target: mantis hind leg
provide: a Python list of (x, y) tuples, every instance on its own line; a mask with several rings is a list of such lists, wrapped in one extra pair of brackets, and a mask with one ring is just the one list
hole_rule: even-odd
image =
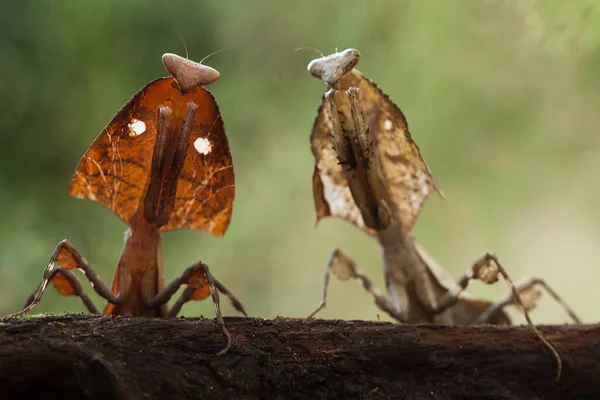
[(44, 270), (41, 282), (36, 289), (29, 297), (23, 309), (17, 312), (3, 317), (2, 320), (21, 316), (27, 313), (39, 303), (50, 281), (61, 294), (69, 296), (74, 295), (80, 297), (90, 312), (95, 314), (99, 312), (85, 293), (78, 280), (72, 271), (78, 269), (82, 271), (92, 284), (95, 291), (101, 296), (112, 303), (117, 304), (119, 300), (110, 290), (100, 277), (89, 265), (87, 261), (75, 247), (75, 246), (65, 239), (58, 244)]
[(173, 294), (183, 285), (188, 285), (180, 296), (168, 314), (169, 317), (174, 317), (178, 314), (185, 303), (191, 300), (202, 300), (211, 295), (218, 324), (220, 328), (227, 340), (226, 347), (217, 353), (217, 355), (224, 355), (231, 347), (232, 342), (231, 337), (225, 326), (220, 307), (219, 290), (223, 293), (237, 310), (246, 315), (245, 311), (239, 301), (220, 283), (216, 281), (210, 272), (208, 266), (202, 262), (198, 262), (187, 268), (180, 276), (176, 278), (151, 300), (147, 304), (148, 307), (157, 307), (169, 301)]
[[(202, 300), (208, 297), (208, 293), (203, 294), (203, 288), (195, 289), (192, 287), (188, 286), (180, 296), (168, 313), (168, 317), (174, 317), (179, 314), (184, 304), (193, 300)], [(241, 314), (246, 317), (248, 316), (242, 304), (222, 283), (215, 279), (215, 285), (218, 291), (223, 295), (224, 295), (233, 308), (237, 310)]]
[[(515, 284), (515, 290), (520, 296), (525, 310), (530, 311), (537, 305), (537, 301), (541, 295), (541, 293), (538, 287), (544, 288), (557, 303), (562, 306), (569, 316), (575, 323), (580, 324), (581, 320), (562, 298), (542, 279), (534, 277), (529, 277), (520, 281)], [(485, 323), (496, 316), (498, 313), (503, 311), (505, 307), (512, 305), (518, 305), (515, 300), (512, 290), (509, 289), (503, 297), (488, 307), (485, 312), (480, 315), (473, 323)]]
[[(454, 305), (459, 294), (464, 290), (471, 279), (477, 279), (489, 284), (496, 282), (498, 279), (498, 275), (502, 275), (505, 280), (510, 287), (503, 300), (493, 304), (489, 307), (472, 322), (479, 323), (487, 322), (500, 311), (506, 304), (515, 304), (520, 306), (528, 325), (537, 337), (552, 354), (556, 361), (557, 366), (556, 375), (556, 379), (559, 379), (562, 373), (562, 359), (555, 348), (534, 325), (529, 315), (529, 311), (533, 308), (535, 304), (536, 296), (525, 296), (527, 301), (523, 300), (522, 295), (528, 295), (527, 290), (533, 288), (534, 282), (528, 285), (517, 286), (512, 281), (496, 256), (492, 253), (486, 252), (484, 255), (477, 259), (471, 267), (458, 282), (457, 289), (449, 291), (442, 299), (439, 305), (448, 307), (448, 303)], [(579, 319), (567, 308), (572, 316), (577, 320)], [(556, 295), (553, 291), (546, 286), (551, 294)], [(560, 299), (559, 301), (566, 306)]]
[(405, 319), (402, 313), (394, 307), (390, 299), (385, 296), (382, 291), (375, 286), (362, 270), (357, 267), (355, 262), (351, 259), (339, 249), (335, 249), (332, 253), (328, 262), (324, 278), (321, 302), (318, 308), (306, 318), (311, 319), (320, 311), (325, 308), (326, 304), (329, 279), (330, 275), (333, 274), (343, 281), (354, 279), (359, 280), (364, 288), (374, 299), (376, 304), (380, 309), (399, 321), (403, 322)]
[[(80, 298), (88, 310), (92, 314), (101, 314), (83, 288), (79, 280), (73, 272), (64, 269), (60, 267), (55, 267), (50, 274), (49, 279), (60, 294), (64, 296), (76, 296)], [(37, 289), (32, 292), (25, 303), (23, 309), (26, 309), (29, 305), (33, 303), (39, 288), (39, 284)]]

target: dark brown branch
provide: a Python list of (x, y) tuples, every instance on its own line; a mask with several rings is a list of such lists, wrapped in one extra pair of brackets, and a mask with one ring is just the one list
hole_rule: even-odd
[(233, 337), (233, 347), (226, 356), (214, 356), (224, 345), (223, 336), (214, 322), (198, 319), (176, 319), (168, 320), (64, 315), (55, 317), (34, 318), (0, 324), (0, 398), (17, 398), (35, 395), (37, 399), (56, 398), (83, 399), (208, 399), (247, 398), (312, 399), (335, 398), (404, 399), (467, 399), (600, 398), (600, 325), (540, 328), (562, 356), (565, 368), (560, 382), (554, 381), (555, 360), (529, 329), (485, 326), (469, 327), (448, 327), (429, 325), (401, 325), (360, 321), (312, 321), (284, 319), (226, 318), (226, 324)]

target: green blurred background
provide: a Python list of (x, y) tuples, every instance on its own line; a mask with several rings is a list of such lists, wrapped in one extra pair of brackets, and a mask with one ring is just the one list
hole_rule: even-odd
[[(41, 0), (4, 3), (0, 23), (0, 129), (2, 140), (0, 147), (0, 315), (16, 311), (39, 281), (43, 269), (57, 242), (68, 237), (107, 282), (111, 283), (126, 226), (107, 209), (93, 202), (68, 197), (69, 181), (80, 156), (120, 107), (148, 81), (166, 74), (159, 58), (165, 52), (185, 53), (180, 34), (188, 46), (190, 59), (199, 60), (215, 50), (228, 48), (204, 62), (221, 72), (221, 79), (209, 88), (219, 102), (233, 153), (237, 187), (232, 223), (224, 239), (191, 230), (164, 234), (166, 277), (170, 280), (199, 258), (240, 298), (251, 315), (300, 317), (309, 314), (319, 303), (325, 262), (334, 246), (344, 248), (382, 289), (383, 279), (378, 244), (345, 221), (326, 219), (315, 230), (311, 183), (313, 164), (308, 137), (325, 86), (306, 72), (306, 65), (317, 53), (293, 49), (310, 45), (330, 54), (336, 48), (356, 47), (363, 54), (358, 68), (388, 93), (407, 115), (412, 132), (447, 199), (431, 198), (413, 232), (426, 249), (456, 277), (484, 250), (496, 251), (514, 279), (530, 275), (544, 277), (588, 323), (599, 320), (600, 215), (598, 209), (600, 154), (600, 7), (597, 1), (528, 0), (398, 1), (169, 1), (60, 1)], [(357, 282), (343, 283), (333, 280), (327, 309), (320, 314), (321, 318), (376, 319), (379, 311)], [(51, 287), (35, 312), (81, 312), (84, 306), (75, 298), (61, 298)], [(547, 295), (533, 316), (537, 323), (561, 323), (567, 318)], [(507, 289), (501, 281), (492, 287), (474, 283), (470, 293), (493, 300)], [(183, 314), (214, 316), (210, 301), (186, 306)], [(100, 308), (103, 303), (84, 282)], [(226, 304), (225, 314), (234, 314)]]

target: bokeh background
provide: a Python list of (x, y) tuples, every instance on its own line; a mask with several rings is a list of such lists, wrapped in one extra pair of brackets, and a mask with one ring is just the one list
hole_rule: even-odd
[[(0, 19), (0, 208), (0, 315), (16, 311), (39, 281), (43, 269), (56, 244), (65, 237), (75, 244), (109, 285), (122, 247), (125, 225), (107, 209), (93, 202), (68, 197), (69, 181), (80, 156), (120, 107), (148, 81), (166, 74), (159, 58), (165, 51), (185, 55), (181, 35), (194, 61), (222, 48), (227, 49), (204, 62), (221, 71), (221, 79), (209, 88), (219, 101), (233, 153), (236, 177), (236, 195), (232, 223), (224, 239), (194, 231), (177, 231), (163, 235), (167, 279), (172, 279), (198, 258), (207, 262), (214, 274), (240, 298), (251, 315), (300, 317), (309, 314), (319, 303), (325, 262), (336, 245), (347, 251), (380, 287), (384, 287), (378, 244), (344, 221), (326, 219), (315, 230), (311, 183), (313, 164), (308, 137), (325, 86), (306, 72), (306, 65), (317, 53), (293, 49), (311, 45), (326, 53), (353, 46), (363, 54), (358, 68), (388, 93), (407, 115), (412, 132), (447, 199), (431, 198), (413, 232), (423, 246), (456, 277), (486, 249), (497, 253), (514, 279), (530, 275), (544, 277), (588, 323), (600, 320), (600, 211), (600, 6), (597, 1), (528, 0), (400, 1), (177, 1), (162, 2), (109, 0), (68, 2), (23, 0), (4, 4)], [(358, 283), (333, 282), (324, 318), (385, 319)], [(51, 287), (35, 312), (75, 312), (84, 310), (77, 298), (61, 298)], [(562, 323), (568, 319), (546, 295), (532, 317), (539, 323)], [(469, 292), (493, 300), (507, 289), (501, 281), (492, 287), (475, 283)], [(183, 314), (214, 316), (210, 301), (187, 305)], [(88, 284), (84, 284), (99, 305), (103, 304)], [(233, 315), (231, 307), (224, 305), (225, 314)]]

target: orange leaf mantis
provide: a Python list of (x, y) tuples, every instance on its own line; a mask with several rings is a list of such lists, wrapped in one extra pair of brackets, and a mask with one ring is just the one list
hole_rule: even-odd
[[(231, 155), (221, 116), (215, 99), (203, 86), (215, 82), (221, 75), (214, 69), (173, 54), (165, 54), (161, 60), (171, 76), (150, 81), (117, 113), (95, 140), (81, 159), (73, 175), (69, 192), (71, 196), (93, 200), (106, 206), (128, 225), (125, 241), (111, 289), (102, 280), (76, 248), (66, 239), (58, 244), (44, 271), (42, 280), (21, 311), (3, 318), (11, 318), (25, 314), (38, 304), (50, 281), (61, 294), (80, 297), (91, 313), (100, 314), (72, 271), (80, 269), (90, 281), (94, 290), (108, 302), (102, 314), (150, 317), (175, 317), (186, 302), (212, 297), (219, 326), (227, 339), (227, 346), (218, 353), (223, 354), (231, 347), (231, 337), (226, 328), (220, 310), (219, 291), (230, 301), (236, 310), (246, 315), (241, 303), (211, 274), (206, 264), (198, 262), (189, 267), (170, 284), (165, 286), (160, 232), (178, 229), (200, 229), (219, 236), (224, 235), (231, 219), (234, 194), (234, 173)], [(170, 310), (166, 304), (182, 284), (187, 286)]]
[[(315, 161), (313, 180), (313, 191), (317, 220), (330, 216), (343, 218), (377, 239), (383, 251), (384, 271), (388, 297), (378, 289), (347, 255), (336, 249), (329, 260), (325, 276), (321, 305), (308, 317), (311, 318), (326, 305), (328, 280), (331, 272), (343, 280), (358, 279), (375, 300), (377, 306), (399, 321), (407, 323), (431, 323), (460, 324), (479, 323), (510, 324), (510, 319), (503, 309), (509, 304), (519, 304), (523, 309), (528, 322), (557, 359), (559, 377), (561, 370), (561, 361), (556, 351), (534, 327), (526, 310), (533, 308), (539, 295), (536, 286), (542, 286), (565, 307), (572, 318), (579, 323), (575, 315), (541, 279), (527, 279), (514, 286), (495, 255), (485, 252), (456, 283), (416, 242), (409, 234), (427, 198), (435, 191), (439, 191), (430, 171), (410, 133), (404, 114), (376, 85), (354, 68), (360, 59), (360, 53), (353, 48), (312, 60), (308, 67), (309, 73), (325, 83), (327, 88), (312, 129), (311, 146)], [(471, 280), (476, 279), (488, 283), (496, 282), (500, 273), (512, 286), (504, 298), (495, 303), (471, 298), (464, 291)]]

